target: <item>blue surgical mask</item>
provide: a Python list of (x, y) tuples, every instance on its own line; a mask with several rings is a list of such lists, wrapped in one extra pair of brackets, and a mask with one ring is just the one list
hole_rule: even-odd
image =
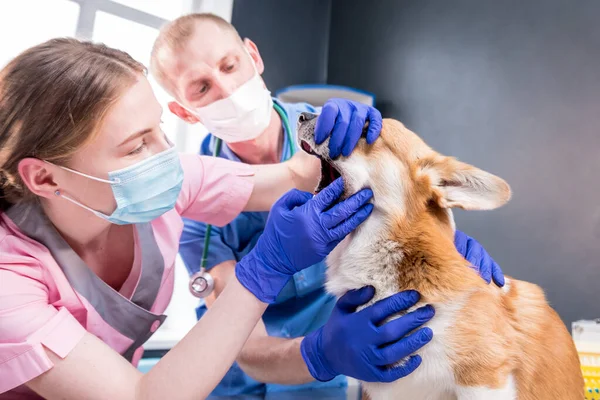
[(58, 167), (71, 172), (104, 183), (110, 184), (117, 206), (112, 215), (107, 215), (99, 211), (91, 209), (78, 201), (58, 191), (54, 193), (112, 223), (120, 225), (150, 222), (175, 207), (183, 182), (183, 172), (178, 154), (174, 147), (162, 152), (123, 169), (110, 172), (108, 180), (95, 177), (62, 166)]

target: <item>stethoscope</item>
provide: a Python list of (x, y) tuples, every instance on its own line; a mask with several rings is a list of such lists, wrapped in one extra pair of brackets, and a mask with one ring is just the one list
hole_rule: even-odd
[[(208, 297), (214, 290), (214, 280), (210, 273), (206, 269), (207, 260), (210, 241), (210, 235), (212, 227), (209, 223), (207, 225), (200, 267), (200, 270), (190, 278), (189, 287), (190, 292), (196, 297), (201, 298)], [(273, 107), (279, 115), (284, 126), (290, 148), (290, 153), (292, 157), (295, 154), (296, 150), (287, 115), (281, 106), (273, 102)], [(216, 137), (215, 148), (213, 152), (213, 157), (217, 157), (220, 153), (222, 145), (222, 140)]]

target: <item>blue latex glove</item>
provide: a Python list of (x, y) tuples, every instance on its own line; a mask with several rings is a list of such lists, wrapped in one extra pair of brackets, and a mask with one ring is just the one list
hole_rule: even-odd
[(315, 142), (320, 145), (331, 135), (329, 146), (329, 155), (331, 159), (335, 159), (341, 154), (347, 157), (353, 151), (362, 135), (364, 125), (368, 121), (369, 125), (366, 137), (367, 144), (372, 144), (379, 136), (382, 126), (382, 116), (378, 110), (364, 104), (344, 99), (333, 98), (327, 101), (322, 108), (321, 112), (316, 122), (315, 131)]
[(342, 178), (339, 178), (315, 196), (309, 193), (293, 190), (287, 193), (275, 203), (271, 210), (263, 233), (250, 253), (236, 265), (236, 276), (244, 286), (263, 302), (272, 303), (293, 274), (323, 260), (339, 242), (365, 220), (374, 208), (369, 202), (373, 194), (370, 189), (364, 189), (338, 204), (334, 204), (342, 194), (344, 189)]
[[(375, 293), (373, 287), (366, 287), (358, 290), (349, 291), (337, 303), (327, 323), (321, 328), (305, 337), (301, 344), (301, 354), (312, 376), (319, 381), (328, 381), (341, 374), (369, 382), (392, 382), (413, 372), (422, 363), (419, 355), (411, 355), (431, 340), (433, 333), (430, 328), (425, 327), (407, 335), (412, 331), (418, 328), (434, 316), (434, 308), (427, 305), (390, 322), (380, 325), (387, 318), (416, 304), (420, 297), (416, 291), (405, 291), (386, 298), (356, 313), (357, 307), (370, 301)], [(388, 366), (409, 357), (403, 365), (391, 367)]]
[(505, 279), (502, 271), (498, 264), (492, 259), (483, 247), (474, 239), (462, 232), (457, 230), (455, 233), (455, 246), (465, 259), (472, 264), (473, 267), (488, 284), (493, 280), (498, 287), (503, 287), (505, 283)]

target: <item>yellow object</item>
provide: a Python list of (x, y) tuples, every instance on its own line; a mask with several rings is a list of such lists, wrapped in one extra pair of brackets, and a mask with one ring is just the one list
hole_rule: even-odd
[(579, 352), (582, 373), (585, 381), (586, 400), (600, 400), (600, 353), (583, 352)]
[(585, 383), (585, 388), (586, 400), (600, 400), (600, 318), (593, 320), (580, 320), (572, 323), (572, 334), (580, 359), (581, 368)]

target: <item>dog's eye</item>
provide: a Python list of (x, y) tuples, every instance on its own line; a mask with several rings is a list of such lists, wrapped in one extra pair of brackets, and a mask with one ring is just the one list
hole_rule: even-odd
[(443, 180), (440, 182), (440, 186), (445, 186), (443, 187), (452, 186), (456, 187), (462, 185), (460, 183), (456, 181)]

